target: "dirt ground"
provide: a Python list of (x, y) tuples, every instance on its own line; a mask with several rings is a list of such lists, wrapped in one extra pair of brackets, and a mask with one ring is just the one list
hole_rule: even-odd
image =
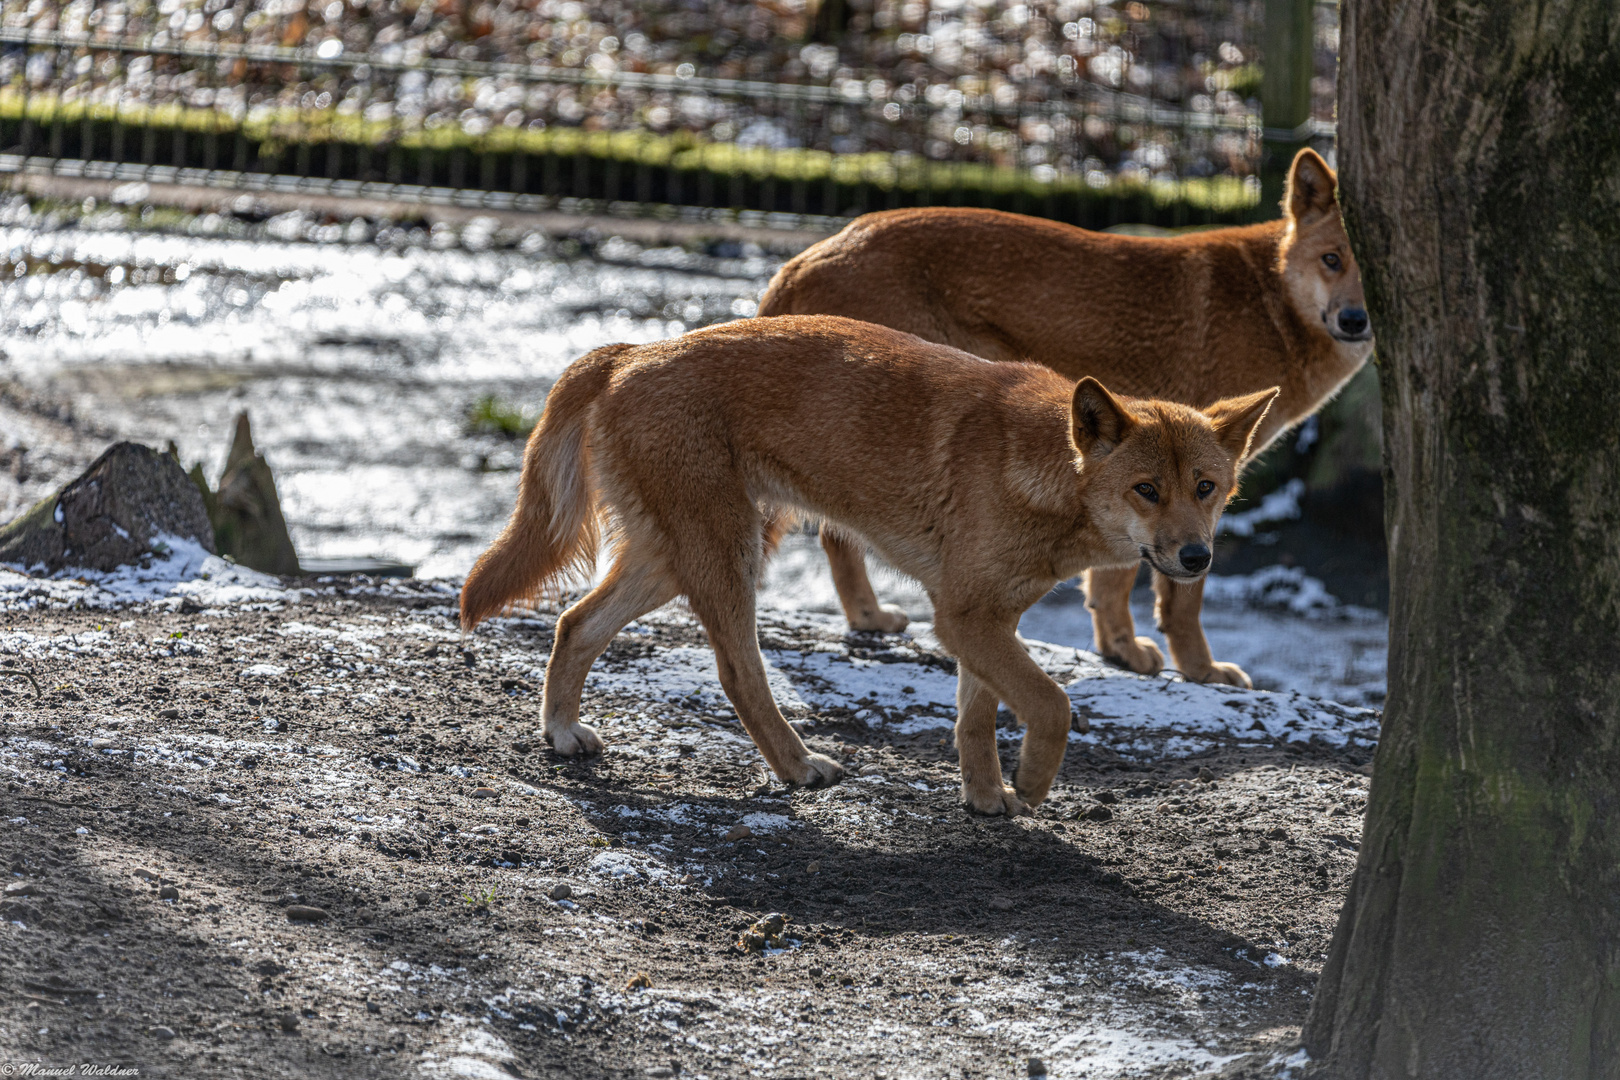
[[(549, 616), (497, 621), (464, 639), (454, 627), (454, 589), (434, 582), (379, 585), (316, 582), (282, 600), (210, 608), (175, 599), (112, 610), (72, 610), (42, 594), (0, 612), (0, 851), (8, 867), (0, 937), (0, 1061), (134, 1066), (142, 1076), (936, 1077), (1284, 1076), (1355, 857), (1368, 772), (1366, 745), (1279, 739), (1254, 731), (1209, 737), (1194, 754), (1130, 755), (1099, 742), (1073, 742), (1053, 798), (1026, 820), (976, 819), (959, 808), (946, 718), (877, 698), (796, 710), (811, 747), (849, 763), (850, 778), (825, 792), (780, 790), (730, 715), (700, 695), (661, 701), (598, 681), (584, 708), (609, 743), (598, 760), (557, 759), (537, 738), (540, 674), (550, 643)], [(950, 661), (922, 646), (793, 618), (764, 621), (766, 649), (874, 666), (905, 654), (907, 669), (949, 674)], [(621, 633), (599, 668), (634, 673), (703, 647), (702, 631), (676, 610)], [(776, 948), (740, 948), (738, 935), (772, 911), (788, 918)], [(1018, 732), (1002, 731), (1009, 770)]]

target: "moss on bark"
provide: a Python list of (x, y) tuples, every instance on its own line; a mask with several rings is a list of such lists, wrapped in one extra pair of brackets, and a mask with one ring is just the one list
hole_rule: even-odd
[(1620, 8), (1594, 0), (1563, 0), (1538, 6), (1363, 0), (1345, 6), (1341, 61), (1341, 196), (1379, 330), (1392, 591), (1390, 693), (1360, 862), (1304, 1037), (1324, 1076), (1588, 1080), (1620, 1076), (1620, 324), (1611, 311), (1620, 273)]

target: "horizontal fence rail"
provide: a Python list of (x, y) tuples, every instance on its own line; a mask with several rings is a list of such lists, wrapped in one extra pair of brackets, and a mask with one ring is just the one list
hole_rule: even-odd
[[(831, 76), (821, 83), (720, 78), (685, 66), (673, 73), (438, 58), (398, 49), (348, 51), (331, 39), (309, 47), (151, 34), (138, 36), (0, 25), (0, 149), (20, 159), (66, 159), (198, 170), (212, 176), (259, 174), (427, 189), (474, 189), (558, 201), (687, 206), (834, 218), (900, 205), (973, 205), (1032, 213), (1095, 226), (1135, 220), (1169, 225), (1241, 221), (1253, 215), (1260, 187), (1254, 170), (1265, 134), (1257, 111), (1227, 91), (1189, 105), (1075, 80), (1057, 91), (962, 80), (962, 86)], [(1313, 120), (1306, 135), (1331, 135), (1330, 126)]]

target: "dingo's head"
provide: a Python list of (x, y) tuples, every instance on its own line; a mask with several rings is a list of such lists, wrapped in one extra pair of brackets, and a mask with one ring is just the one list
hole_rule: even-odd
[(1359, 268), (1351, 251), (1336, 197), (1336, 175), (1321, 157), (1309, 148), (1300, 151), (1293, 162), (1282, 207), (1287, 228), (1279, 249), (1279, 269), (1295, 309), (1306, 324), (1318, 326), (1340, 344), (1364, 354), (1371, 349), (1372, 335)]
[(1072, 437), (1081, 457), (1092, 520), (1122, 564), (1142, 558), (1167, 577), (1188, 582), (1200, 578), (1210, 567), (1216, 523), (1237, 485), (1238, 465), (1248, 451), (1251, 437), (1279, 392), (1277, 388), (1219, 401), (1202, 411), (1160, 400), (1118, 398), (1089, 376), (1078, 383), (1072, 399)]

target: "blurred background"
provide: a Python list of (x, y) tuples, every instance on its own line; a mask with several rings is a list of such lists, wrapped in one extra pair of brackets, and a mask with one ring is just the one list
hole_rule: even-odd
[[(768, 278), (784, 259), (865, 211), (911, 205), (985, 205), (1123, 232), (1199, 228), (1274, 217), (1283, 167), (1302, 144), (1331, 154), (1338, 6), (1305, 0), (1020, 3), (1009, 0), (287, 0), (0, 1), (0, 475), (0, 522), (78, 473), (115, 436), (166, 445), (217, 481), (238, 413), (248, 413), (305, 568), (340, 568), (367, 557), (430, 575), (463, 574), (511, 509), (523, 436), (559, 371), (596, 344), (653, 340), (751, 313)], [(1207, 621), (1217, 658), (1243, 663), (1259, 684), (1376, 705), (1382, 700), (1385, 583), (1377, 384), (1370, 365), (1326, 411), (1280, 442), (1249, 475), (1218, 554)], [(768, 602), (836, 612), (826, 567), (808, 534), (794, 539), (773, 570)], [(1070, 586), (1032, 611), (1025, 632), (1085, 648), (1092, 636), (1080, 595)], [(887, 595), (925, 619), (928, 603), (913, 584), (882, 577)]]

